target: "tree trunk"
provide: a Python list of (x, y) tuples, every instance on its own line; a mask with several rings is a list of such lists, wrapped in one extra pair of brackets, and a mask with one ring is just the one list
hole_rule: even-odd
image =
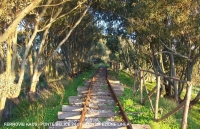
[[(170, 59), (170, 67), (171, 75), (169, 76), (176, 78), (176, 70), (174, 60), (174, 56), (171, 54), (169, 55)], [(178, 85), (177, 81), (176, 81), (172, 79), (171, 81), (173, 82), (174, 92), (174, 99), (177, 103), (179, 101), (178, 98), (179, 100), (178, 93)], [(170, 95), (172, 95), (172, 87), (170, 84)]]
[(12, 46), (13, 50), (12, 57), (12, 63), (11, 68), (12, 76), (15, 76), (16, 72), (16, 70), (19, 69), (15, 67), (18, 65), (16, 65), (18, 53), (17, 50), (17, 31), (18, 33), (17, 29), (16, 29), (12, 39)]
[(6, 97), (1, 97), (0, 100), (0, 122), (2, 122), (2, 117), (5, 106), (6, 101)]
[(15, 27), (16, 29), (18, 25), (26, 15), (30, 12), (35, 8), (36, 8), (36, 6), (43, 0), (36, 0), (32, 2), (31, 3), (31, 4), (21, 11), (16, 17), (16, 18), (12, 23), (5, 31), (1, 36), (0, 34), (0, 43), (6, 41), (11, 34), (15, 31)]
[(4, 57), (3, 48), (0, 44), (0, 74), (3, 73), (4, 69)]
[(35, 69), (34, 72), (31, 82), (31, 84), (29, 92), (29, 97), (30, 101), (34, 101), (35, 100), (34, 97), (35, 99), (36, 89), (37, 83), (39, 82), (39, 78), (41, 74), (40, 72), (39, 74), (37, 69)]
[(28, 57), (29, 65), (29, 69), (30, 77), (34, 76), (33, 75), (33, 71), (34, 67), (33, 63), (32, 52), (30, 52), (30, 55)]
[[(24, 77), (25, 69), (26, 61), (27, 55), (28, 57), (29, 51), (30, 49), (33, 41), (36, 36), (38, 31), (37, 26), (38, 28), (38, 24), (36, 24), (35, 27), (34, 31), (31, 37), (27, 46), (26, 45), (26, 49), (24, 53), (23, 58), (21, 65), (20, 76), (18, 83), (19, 87), (21, 87)], [(16, 97), (19, 96), (20, 92), (19, 90), (14, 96)]]
[(67, 73), (69, 76), (71, 69), (71, 63), (70, 58), (70, 54), (69, 49), (70, 51), (69, 47), (69, 43), (67, 46), (67, 54), (66, 58), (67, 66)]
[[(78, 25), (86, 14), (92, 2), (91, 0), (89, 7), (88, 5), (86, 9), (78, 20), (70, 30), (67, 34), (66, 36), (59, 44), (50, 56), (42, 66), (40, 70), (38, 70), (38, 67), (40, 60), (36, 60), (36, 64), (34, 70), (33, 78), (32, 79), (31, 86), (29, 94), (30, 97), (32, 98), (36, 91), (36, 86), (39, 80), (39, 76), (40, 76), (42, 72), (49, 63), (49, 62), (57, 52), (60, 48), (66, 41), (68, 39), (72, 32)], [(42, 50), (40, 47), (39, 52), (40, 55), (42, 51)], [(48, 27), (47, 29), (49, 29)]]
[(191, 81), (192, 79), (192, 75), (193, 63), (188, 61), (186, 72), (187, 81)]
[[(14, 97), (18, 97), (20, 93), (21, 86), (24, 78), (24, 74), (25, 70), (26, 59), (29, 53), (29, 51), (38, 32), (39, 20), (35, 20), (38, 22), (35, 23), (34, 30), (33, 34), (32, 34), (30, 39), (27, 45), (26, 44), (26, 49), (24, 53), (22, 62), (21, 66), (20, 77), (18, 83), (19, 88), (20, 86), (19, 91), (17, 91), (15, 95), (12, 96)], [(37, 18), (39, 19), (43, 17), (47, 9), (47, 5), (46, 7), (44, 7), (42, 11), (38, 17)], [(36, 1), (34, 2), (35, 4), (35, 8), (36, 6), (36, 5), (40, 3), (41, 0)], [(48, 5), (50, 4), (52, 0), (48, 0), (46, 4)]]
[(11, 44), (11, 40), (9, 40), (8, 42), (7, 40), (7, 44), (6, 55), (6, 71), (7, 73), (11, 73), (12, 59), (12, 53), (11, 55), (12, 51), (11, 46), (12, 48)]
[(56, 61), (57, 60), (53, 59), (52, 64), (53, 73), (53, 77), (56, 78), (58, 77), (58, 73), (56, 65)]
[(48, 83), (49, 79), (49, 65), (47, 65), (45, 69), (45, 77)]

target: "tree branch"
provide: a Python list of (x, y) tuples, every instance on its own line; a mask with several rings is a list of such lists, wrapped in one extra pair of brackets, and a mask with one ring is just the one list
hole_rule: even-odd
[[(165, 48), (167, 48), (169, 51), (172, 51), (170, 53), (181, 57), (186, 59), (192, 61), (190, 58), (175, 51), (173, 49), (170, 48), (166, 45), (160, 40), (161, 42), (164, 45)], [(157, 53), (157, 54), (162, 53), (162, 52)], [(155, 53), (156, 54), (156, 53)]]
[(47, 5), (41, 5), (37, 7), (49, 7), (58, 6), (66, 2), (73, 1), (71, 0), (66, 0), (57, 4)]
[(36, 0), (34, 1), (28, 6), (23, 10), (22, 11), (16, 18), (13, 22), (5, 31), (1, 36), (0, 34), (0, 44), (5, 41), (7, 40), (7, 39), (10, 35), (12, 33), (15, 31), (15, 27), (16, 29), (18, 25), (26, 15), (30, 12), (35, 8), (37, 7), (37, 5), (43, 0)]
[(61, 18), (62, 18), (67, 15), (71, 13), (71, 12), (75, 10), (84, 3), (86, 2), (83, 2), (79, 4), (70, 11), (66, 13), (51, 21), (44, 27), (37, 32), (45, 31), (44, 30), (48, 27), (50, 27), (48, 26), (55, 22)]
[(92, 1), (91, 1), (81, 16), (71, 29), (69, 31), (66, 36), (59, 44), (50, 56), (46, 61), (45, 63), (39, 71), (40, 74), (44, 69), (45, 67), (57, 52), (64, 43), (66, 42), (73, 31), (79, 24), (86, 14), (88, 10), (89, 9), (91, 4), (92, 4)]

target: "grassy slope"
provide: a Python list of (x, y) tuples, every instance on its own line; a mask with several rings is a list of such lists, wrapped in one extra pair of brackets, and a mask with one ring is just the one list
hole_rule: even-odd
[[(63, 105), (69, 104), (68, 99), (69, 96), (76, 96), (77, 94), (77, 87), (83, 85), (84, 80), (87, 78), (91, 78), (94, 72), (94, 70), (90, 70), (90, 71), (82, 73), (82, 74), (73, 80), (67, 80), (69, 81), (63, 80), (61, 81), (64, 86), (63, 88), (61, 87), (55, 87), (54, 93), (47, 91), (47, 90), (43, 92), (43, 99), (36, 101), (38, 102), (32, 103), (32, 104), (25, 100), (22, 101), (13, 111), (13, 115), (11, 119), (7, 122), (15, 124), (20, 123), (23, 125), (13, 126), (4, 126), (1, 128), (6, 129), (29, 129), (27, 128), (34, 129), (39, 129), (47, 128), (47, 126), (40, 126), (43, 121), (47, 124), (51, 124), (51, 123), (56, 121), (57, 119), (57, 115), (58, 111), (61, 111), (62, 104)], [(6, 123), (2, 124), (5, 125)], [(32, 124), (33, 126), (30, 125)]]
[[(39, 124), (43, 122), (49, 123), (57, 121), (57, 115), (58, 111), (61, 111), (61, 106), (65, 104), (69, 104), (68, 101), (68, 96), (72, 96), (77, 94), (76, 88), (81, 85), (83, 85), (84, 80), (91, 77), (94, 71), (88, 71), (90, 72), (85, 72), (78, 77), (73, 80), (61, 80), (65, 87), (63, 91), (57, 92), (52, 94), (47, 91), (44, 93), (48, 96), (44, 99), (31, 104), (25, 100), (17, 107), (14, 109), (12, 118), (8, 121), (15, 124), (18, 122), (24, 124)], [(169, 129), (171, 128), (176, 129), (180, 128), (179, 119), (182, 113), (179, 113), (171, 117), (160, 123), (153, 122), (153, 114), (151, 111), (148, 102), (145, 107), (139, 104), (139, 100), (138, 93), (135, 98), (132, 95), (131, 87), (133, 83), (133, 79), (124, 72), (120, 72), (120, 75), (115, 75), (122, 83), (126, 85), (123, 97), (120, 97), (120, 101), (125, 108), (125, 110), (128, 114), (128, 117), (132, 123), (150, 124), (153, 129)], [(189, 129), (195, 129), (200, 128), (200, 124), (198, 119), (199, 117), (199, 111), (200, 103), (191, 110), (189, 117)], [(40, 128), (45, 128), (48, 126), (31, 126), (25, 125), (27, 126), (15, 126), (17, 127), (9, 126), (3, 126), (2, 129), (18, 129), (18, 128), (22, 129), (35, 128), (35, 129)], [(162, 112), (165, 112), (174, 106), (174, 103), (163, 98), (162, 97), (160, 103), (162, 107), (168, 107)], [(151, 88), (156, 84), (152, 83), (148, 83), (148, 88)]]
[[(182, 115), (182, 111), (180, 111), (159, 123), (155, 122), (154, 121), (154, 116), (151, 110), (149, 101), (146, 102), (145, 106), (142, 106), (139, 102), (139, 93), (138, 91), (135, 97), (133, 97), (131, 85), (132, 86), (133, 83), (133, 78), (132, 78), (127, 74), (124, 72), (122, 71), (118, 74), (120, 75), (117, 75), (111, 72), (115, 77), (121, 81), (121, 83), (125, 84), (124, 96), (119, 98), (121, 99), (120, 100), (125, 109), (125, 110), (128, 115), (128, 117), (131, 122), (131, 123), (148, 124), (150, 125), (152, 129), (179, 129), (181, 121), (180, 120)], [(195, 129), (200, 128), (200, 124), (198, 120), (199, 116), (199, 112), (200, 104), (199, 104), (193, 108), (190, 112), (188, 121), (189, 129)], [(176, 105), (174, 102), (164, 98), (161, 98), (159, 102), (159, 107), (161, 110), (159, 118), (165, 114), (173, 109)], [(155, 85), (155, 83), (148, 83), (146, 84), (148, 89), (152, 89)], [(153, 100), (153, 105), (155, 101), (155, 94), (150, 98)], [(144, 96), (146, 95), (144, 92)]]

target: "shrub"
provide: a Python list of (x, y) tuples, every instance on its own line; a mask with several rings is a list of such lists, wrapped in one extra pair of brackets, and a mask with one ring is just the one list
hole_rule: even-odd
[(15, 79), (14, 76), (13, 76), (10, 74), (5, 72), (2, 74), (0, 74), (0, 97), (8, 97), (13, 95), (17, 92), (15, 91), (18, 91), (20, 87), (16, 84), (14, 82)]
[(89, 63), (85, 62), (80, 62), (79, 65), (80, 70), (83, 71), (87, 71), (93, 69), (93, 65)]

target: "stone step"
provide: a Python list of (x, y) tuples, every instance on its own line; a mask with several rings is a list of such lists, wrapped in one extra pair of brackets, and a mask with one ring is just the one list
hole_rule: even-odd
[[(109, 92), (104, 93), (106, 92), (93, 92), (92, 91), (91, 96), (102, 96), (102, 95), (106, 96), (110, 96), (113, 95)], [(77, 93), (79, 94), (76, 96), (81, 97), (87, 96), (87, 93)]]
[[(92, 88), (91, 93), (102, 92), (111, 92), (108, 90), (100, 89), (97, 88), (93, 90)], [(87, 94), (88, 93), (88, 89), (80, 89), (82, 90), (78, 90), (78, 94), (82, 93), (83, 94)]]
[(93, 104), (89, 104), (89, 108), (96, 109), (105, 109), (103, 110), (109, 109), (113, 109), (117, 106), (113, 105), (101, 105)]
[(77, 96), (80, 97), (86, 97), (88, 95), (86, 94), (78, 93)]
[[(108, 122), (107, 127), (105, 122), (105, 124), (103, 123), (84, 123), (82, 127), (85, 129), (127, 129), (127, 127), (125, 126), (120, 126), (121, 123), (120, 123), (115, 126), (108, 126), (112, 124), (112, 125), (116, 124), (112, 122), (109, 124)], [(71, 123), (66, 121), (56, 121), (54, 126), (49, 127), (49, 129), (77, 129), (78, 126), (77, 125), (79, 124), (75, 123)], [(149, 125), (143, 124), (132, 124), (131, 127), (132, 125), (133, 129), (151, 129)], [(122, 123), (122, 125), (124, 124), (126, 123)]]
[(120, 90), (124, 91), (124, 86), (120, 85), (112, 85), (111, 83), (112, 89), (116, 90)]
[[(89, 103), (98, 104), (103, 104), (101, 105), (106, 104), (113, 104), (116, 102), (113, 100), (95, 100), (91, 99), (90, 101), (89, 99)], [(69, 105), (83, 105), (85, 102), (85, 100), (81, 100), (73, 99), (75, 100), (70, 99), (69, 103), (71, 104)]]
[(93, 104), (97, 105), (101, 105), (99, 106), (106, 105), (115, 105), (115, 101), (109, 102), (110, 101), (101, 102), (95, 101), (93, 101), (88, 104), (95, 105)]
[[(86, 129), (127, 129), (127, 127), (125, 126), (119, 126), (121, 125), (117, 126), (100, 126), (96, 125), (98, 126), (92, 125), (92, 123), (88, 125), (87, 124), (83, 125), (83, 128)], [(137, 124), (133, 124), (131, 125), (133, 129), (151, 129), (149, 125), (143, 125)]]
[(115, 102), (115, 100), (113, 99), (100, 99), (92, 98), (94, 99), (90, 99), (90, 102), (103, 103), (104, 102), (108, 103), (109, 102)]
[[(106, 101), (109, 100), (107, 101), (114, 100), (113, 97), (109, 96), (90, 96), (90, 99), (95, 100), (96, 101), (97, 100), (102, 101)], [(70, 96), (69, 99), (69, 101), (73, 101), (77, 100), (81, 101), (79, 100), (85, 101), (86, 97), (74, 96)]]
[(62, 121), (57, 121), (48, 129), (77, 129), (77, 126), (79, 121), (78, 120), (74, 121), (70, 120), (71, 121), (64, 120)]
[(108, 81), (112, 84), (120, 84), (120, 81), (116, 80), (108, 79)]
[(103, 113), (93, 112), (95, 113), (90, 113), (85, 115), (86, 118), (109, 118), (114, 116), (118, 116), (120, 114), (118, 113), (111, 112), (107, 113)]
[[(112, 122), (108, 121), (102, 122), (99, 121), (98, 123), (93, 123), (85, 121), (85, 124), (84, 122), (82, 128), (85, 129), (124, 129), (128, 128), (126, 127), (126, 123), (122, 122)], [(53, 126), (48, 129), (76, 129), (78, 126), (78, 121), (72, 122), (74, 121), (68, 121), (65, 120), (61, 121), (56, 121)]]
[[(73, 120), (71, 119), (76, 120), (80, 119), (81, 115), (81, 111), (70, 112), (66, 111), (68, 112), (58, 112), (58, 119), (61, 120), (65, 120), (63, 119), (68, 120)], [(101, 113), (96, 112), (92, 113), (88, 113), (84, 116), (87, 118), (91, 117), (94, 118), (107, 118), (119, 115), (120, 114), (112, 112), (106, 113)]]
[(72, 105), (82, 105), (86, 102), (83, 100), (74, 100), (70, 99), (69, 104)]
[(84, 123), (82, 127), (85, 129), (127, 129), (126, 124), (122, 122), (107, 122), (93, 123), (86, 123), (88, 122)]
[(123, 95), (123, 91), (121, 90), (116, 90), (114, 89), (115, 94), (118, 96), (122, 96)]
[(106, 95), (104, 96), (112, 95), (111, 92), (92, 92), (91, 95)]
[(58, 119), (61, 120), (67, 119), (72, 120), (70, 119), (76, 120), (80, 119), (81, 113), (80, 111), (75, 111), (73, 112), (58, 112)]
[(91, 90), (91, 91), (95, 92), (100, 91), (110, 91), (110, 89), (109, 88), (97, 87), (96, 89), (96, 87)]
[[(107, 126), (101, 126), (87, 125), (84, 124), (82, 128), (85, 129), (127, 129), (127, 127), (123, 127), (115, 126), (117, 127)], [(71, 126), (69, 127), (65, 126), (67, 127), (63, 126), (55, 126), (51, 128), (48, 129), (77, 129), (78, 126)], [(133, 128), (136, 129), (138, 128)], [(143, 129), (145, 129), (144, 127)]]
[(73, 126), (67, 127), (69, 126), (63, 126), (59, 125), (61, 126), (54, 126), (47, 128), (50, 129), (77, 129), (78, 126)]
[(89, 98), (94, 99), (113, 99), (113, 97), (111, 96), (92, 96)]
[[(93, 110), (112, 110), (116, 107), (113, 105), (101, 105), (93, 104), (89, 104), (89, 107), (87, 107), (88, 110), (92, 109)], [(82, 111), (83, 110), (83, 106), (77, 106), (63, 105), (62, 108), (62, 112), (73, 112)]]
[[(114, 101), (114, 99), (110, 96), (90, 96), (90, 101), (94, 101), (92, 100), (97, 101)], [(83, 101), (84, 102), (86, 97), (72, 96), (69, 97), (69, 102), (72, 103), (75, 101), (80, 102), (78, 101)]]
[(78, 90), (78, 94), (87, 94), (88, 92), (88, 90), (86, 89), (82, 89), (84, 90)]
[(83, 107), (81, 106), (74, 106), (66, 105), (62, 105), (62, 112), (70, 111), (68, 112), (73, 111), (82, 111), (83, 109)]
[(69, 98), (69, 102), (70, 104), (75, 103), (80, 103), (85, 102), (85, 97), (71, 96)]
[(84, 90), (88, 90), (88, 87), (84, 86), (79, 86), (78, 88), (77, 86), (77, 91)]

